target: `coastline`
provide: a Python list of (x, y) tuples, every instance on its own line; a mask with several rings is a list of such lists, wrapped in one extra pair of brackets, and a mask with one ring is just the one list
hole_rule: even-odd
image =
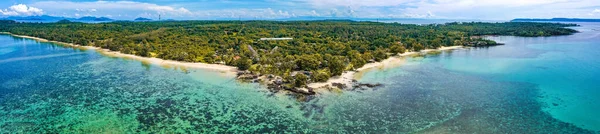
[(54, 43), (63, 45), (82, 49), (86, 49), (95, 50), (99, 53), (111, 57), (115, 57), (127, 59), (131, 59), (149, 63), (162, 66), (175, 66), (200, 69), (220, 72), (229, 76), (235, 76), (237, 72), (237, 68), (236, 67), (218, 64), (199, 63), (195, 63), (179, 61), (167, 60), (156, 58), (144, 57), (130, 54), (126, 54), (116, 51), (112, 51), (110, 50), (92, 46), (83, 46), (71, 43), (60, 42), (56, 41), (52, 41), (45, 39), (36, 37), (21, 35), (13, 34), (9, 32), (0, 32), (0, 34), (5, 34), (17, 37), (36, 40), (36, 41)]
[(359, 75), (372, 69), (379, 68), (387, 68), (401, 66), (404, 62), (404, 58), (408, 56), (418, 55), (424, 53), (440, 51), (445, 51), (457, 49), (464, 48), (464, 46), (450, 46), (446, 47), (442, 47), (437, 49), (428, 49), (422, 50), (418, 52), (407, 52), (390, 57), (382, 61), (378, 62), (368, 63), (359, 68), (354, 71), (346, 71), (339, 76), (331, 77), (327, 82), (309, 83), (307, 86), (314, 89), (325, 89), (333, 87), (334, 84), (342, 84), (348, 87), (352, 87), (356, 80)]
[[(92, 46), (83, 46), (71, 43), (59, 42), (36, 37), (14, 34), (7, 32), (0, 32), (0, 34), (5, 34), (17, 37), (36, 40), (36, 41), (54, 43), (77, 48), (82, 49), (88, 49), (95, 50), (99, 53), (106, 56), (137, 60), (139, 61), (167, 67), (174, 66), (192, 68), (200, 69), (219, 72), (226, 75), (235, 77), (238, 70), (236, 67), (218, 64), (199, 63), (195, 63), (179, 61), (167, 60), (152, 57), (144, 57), (130, 54), (126, 54), (119, 52)], [(348, 87), (352, 87), (352, 86), (361, 74), (375, 68), (387, 68), (401, 66), (404, 62), (404, 57), (409, 56), (417, 55), (430, 52), (451, 50), (465, 47), (463, 46), (449, 46), (447, 47), (443, 47), (436, 49), (427, 49), (416, 52), (407, 52), (392, 56), (379, 62), (368, 63), (353, 71), (345, 71), (339, 76), (330, 77), (326, 82), (308, 83), (307, 87), (319, 90), (320, 89), (327, 89), (333, 87), (334, 84), (342, 84)]]

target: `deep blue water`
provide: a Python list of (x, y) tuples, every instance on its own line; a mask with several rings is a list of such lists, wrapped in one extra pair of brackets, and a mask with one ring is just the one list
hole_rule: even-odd
[(302, 96), (270, 93), (260, 85), (237, 82), (233, 77), (214, 72), (195, 69), (154, 65), (132, 60), (108, 57), (91, 50), (83, 50), (4, 35), (0, 35), (0, 133), (94, 133), (152, 132), (156, 133), (215, 132), (250, 132), (381, 133), (594, 133), (600, 130), (600, 120), (595, 113), (600, 110), (599, 89), (600, 63), (599, 34), (600, 24), (584, 23), (582, 27), (576, 27), (581, 33), (569, 36), (533, 38), (511, 37), (489, 37), (507, 45), (485, 48), (470, 48), (405, 58), (400, 66), (366, 72), (359, 81), (384, 83), (385, 87), (353, 91), (326, 91), (316, 96)]

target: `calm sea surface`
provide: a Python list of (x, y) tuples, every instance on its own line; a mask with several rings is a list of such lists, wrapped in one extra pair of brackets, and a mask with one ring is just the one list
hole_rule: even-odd
[(373, 70), (364, 73), (359, 81), (383, 83), (384, 87), (352, 91), (329, 91), (316, 96), (300, 96), (270, 93), (260, 85), (237, 82), (233, 77), (216, 72), (178, 67), (154, 65), (127, 59), (108, 57), (91, 50), (83, 50), (4, 35), (0, 35), (0, 133), (78, 133), (105, 132), (109, 133), (136, 132), (142, 133), (191, 132), (289, 132), (330, 133), (335, 132), (358, 133), (536, 133), (598, 133), (600, 129), (600, 77), (600, 23), (581, 23), (582, 27), (573, 27), (582, 32), (569, 36), (526, 38), (522, 37), (488, 37), (507, 45), (484, 48), (470, 48), (405, 58), (400, 66)]

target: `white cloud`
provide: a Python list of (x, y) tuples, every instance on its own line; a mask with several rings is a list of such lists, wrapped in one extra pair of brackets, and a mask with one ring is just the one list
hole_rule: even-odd
[(314, 6), (321, 7), (333, 7), (337, 6), (346, 7), (368, 7), (389, 6), (394, 6), (402, 4), (405, 4), (412, 1), (413, 0), (306, 0), (304, 1)]
[[(193, 12), (194, 18), (199, 19), (203, 19), (226, 18), (230, 18), (234, 19), (238, 18), (245, 19), (268, 19), (283, 18), (296, 17), (298, 12), (299, 13), (305, 13), (297, 11), (293, 12), (282, 10), (275, 10), (271, 8), (264, 8), (260, 9), (234, 9), (212, 10), (208, 10)], [(308, 12), (305, 14), (309, 14)]]
[(379, 0), (375, 1), (371, 0), (299, 0), (307, 3), (318, 11), (329, 11), (333, 9), (340, 10), (352, 9), (354, 17), (372, 17), (425, 18), (467, 19), (510, 19), (520, 17), (534, 17), (538, 18), (561, 17), (587, 17), (585, 15), (590, 13), (589, 7), (600, 6), (599, 0)]
[(177, 17), (185, 17), (190, 16), (192, 12), (185, 8), (181, 7), (175, 7), (159, 5), (151, 3), (136, 2), (130, 1), (106, 1), (84, 2), (58, 1), (43, 1), (39, 2), (36, 2), (30, 5), (42, 8), (48, 11), (59, 12), (67, 12), (75, 10), (78, 12), (87, 12), (97, 16), (108, 16), (105, 14), (114, 14), (114, 15), (122, 13), (142, 14), (167, 15)]
[(458, 6), (487, 6), (491, 5), (498, 6), (507, 6), (511, 7), (518, 6), (541, 5), (543, 4), (558, 3), (571, 2), (575, 0), (432, 0), (426, 1), (404, 0), (343, 0), (300, 0), (308, 3), (315, 6), (328, 7), (334, 6), (349, 7), (384, 7), (404, 5), (412, 5), (431, 4), (435, 5), (440, 4), (440, 5), (451, 4)]
[[(267, 2), (239, 2), (226, 0), (214, 1), (204, 1), (192, 3), (174, 1), (172, 5), (161, 5), (145, 2), (121, 1), (103, 1), (83, 2), (58, 0), (56, 1), (40, 1), (21, 6), (0, 10), (3, 15), (27, 15), (23, 11), (24, 7), (29, 14), (39, 14), (44, 13), (52, 15), (57, 14), (62, 14), (86, 16), (106, 16), (111, 15), (120, 19), (133, 19), (130, 17), (144, 17), (157, 19), (159, 14), (163, 18), (186, 19), (208, 19), (223, 18), (236, 19), (240, 17), (244, 19), (267, 19), (286, 18), (300, 16), (343, 17), (378, 18), (429, 18), (452, 19), (500, 19), (505, 20), (522, 17), (529, 18), (572, 17), (600, 17), (600, 9), (594, 9), (600, 6), (599, 0), (267, 0)], [(254, 6), (245, 6), (252, 3)]]
[(76, 8), (78, 9), (74, 9), (78, 12), (95, 12), (98, 10), (96, 9), (82, 9)]
[(320, 14), (315, 11), (317, 10), (312, 10), (311, 12), (312, 14), (310, 15), (315, 16), (322, 16)]
[(43, 10), (38, 8), (33, 7), (22, 4), (17, 4), (19, 5), (15, 5), (11, 6), (7, 9), (1, 10), (0, 8), (0, 13), (3, 15), (10, 16), (14, 16), (27, 15), (25, 16), (32, 15), (39, 15), (43, 14)]
[[(300, 16), (347, 17), (374, 18), (427, 18), (450, 19), (471, 19), (494, 20), (508, 20), (516, 18), (541, 18), (564, 17), (589, 17), (590, 7), (600, 6), (599, 0), (295, 0), (295, 5), (288, 6), (289, 14), (294, 14)], [(600, 11), (593, 11), (600, 16)], [(294, 11), (293, 7), (300, 8)], [(273, 0), (273, 2), (279, 2), (279, 0)], [(279, 17), (286, 17), (284, 15)]]
[(175, 8), (167, 6), (150, 6), (145, 8), (148, 10), (155, 11), (159, 13), (169, 13), (184, 14), (188, 14), (192, 13), (188, 10), (182, 7), (180, 8)]

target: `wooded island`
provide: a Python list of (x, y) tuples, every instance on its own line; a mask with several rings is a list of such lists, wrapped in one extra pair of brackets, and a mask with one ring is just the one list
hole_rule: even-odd
[(63, 21), (55, 23), (19, 23), (14, 21), (2, 20), (0, 24), (0, 31), (86, 46), (93, 46), (145, 57), (153, 57), (170, 60), (219, 64), (234, 66), (245, 73), (240, 74), (241, 78), (254, 78), (262, 76), (269, 76), (279, 87), (287, 89), (298, 87), (304, 87), (307, 83), (327, 81), (330, 77), (341, 75), (344, 71), (353, 70), (371, 62), (381, 61), (393, 55), (407, 51), (417, 51), (445, 46), (487, 46), (496, 45), (498, 43), (479, 37), (485, 35), (501, 35), (534, 37), (541, 36), (568, 35), (578, 32), (565, 27), (578, 26), (574, 24), (542, 23), (516, 22), (494, 23), (473, 22), (469, 23), (452, 23), (423, 25), (390, 23), (360, 22), (345, 20), (307, 21), (166, 21), (144, 22), (116, 22), (92, 24)]

